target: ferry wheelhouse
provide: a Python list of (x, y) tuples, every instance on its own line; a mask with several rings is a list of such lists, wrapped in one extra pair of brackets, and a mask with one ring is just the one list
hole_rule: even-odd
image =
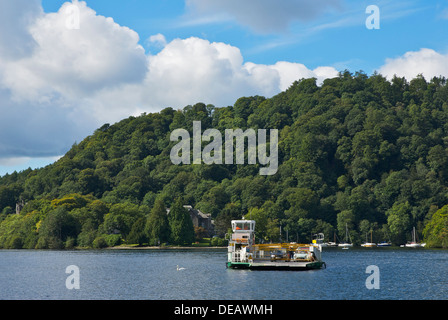
[(321, 233), (314, 239), (312, 244), (285, 243), (265, 244), (255, 244), (255, 220), (231, 220), (232, 232), (229, 239), (227, 268), (244, 269), (299, 270), (319, 269), (326, 265), (321, 256), (323, 239), (323, 235)]

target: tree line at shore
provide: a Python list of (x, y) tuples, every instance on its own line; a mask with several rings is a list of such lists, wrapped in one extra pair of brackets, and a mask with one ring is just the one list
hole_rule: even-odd
[[(0, 178), (0, 248), (50, 248), (101, 247), (121, 244), (190, 244), (203, 236), (202, 230), (194, 229), (182, 205), (191, 205), (213, 216), (217, 236), (223, 238), (230, 225), (230, 220), (244, 217), (257, 220), (257, 240), (262, 241), (286, 241), (309, 242), (312, 234), (322, 232), (330, 242), (335, 235), (340, 239), (344, 239), (346, 226), (354, 243), (364, 242), (367, 233), (377, 242), (389, 240), (398, 245), (411, 240), (411, 231), (415, 226), (419, 238), (432, 247), (448, 247), (448, 90), (446, 78), (425, 79), (419, 76), (409, 81), (398, 77), (388, 80), (378, 74), (368, 76), (361, 72), (353, 74), (346, 71), (318, 86), (315, 79), (304, 79), (294, 82), (289, 89), (271, 98), (256, 96), (239, 98), (233, 106), (221, 107), (199, 103), (177, 110), (166, 108), (159, 112), (128, 118), (112, 125), (106, 124), (72, 148), (57, 162), (44, 168), (11, 173)], [(170, 138), (170, 133), (179, 127), (192, 132), (193, 121), (201, 121), (202, 130), (213, 128), (222, 131), (234, 128), (279, 129), (278, 172), (269, 176), (259, 175), (260, 164), (174, 165), (170, 160), (170, 151), (175, 144)], [(24, 205), (19, 215), (14, 208), (23, 200)]]

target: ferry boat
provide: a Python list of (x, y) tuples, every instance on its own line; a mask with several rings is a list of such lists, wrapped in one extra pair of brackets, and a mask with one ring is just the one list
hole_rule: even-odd
[(299, 270), (320, 269), (326, 265), (322, 260), (321, 254), (322, 250), (323, 235), (314, 239), (312, 244), (285, 243), (265, 244), (255, 244), (255, 220), (231, 220), (232, 232), (229, 240), (228, 253), (227, 268), (240, 269), (267, 270)]

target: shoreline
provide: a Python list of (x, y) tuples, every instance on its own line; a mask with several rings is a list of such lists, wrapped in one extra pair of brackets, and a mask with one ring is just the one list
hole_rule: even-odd
[(197, 247), (189, 246), (181, 246), (177, 247), (165, 246), (140, 246), (142, 247), (134, 246), (117, 246), (113, 247), (108, 247), (103, 249), (110, 250), (121, 250), (119, 249), (128, 250), (203, 250), (201, 249), (212, 250), (220, 249), (224, 250), (228, 247), (210, 246)]

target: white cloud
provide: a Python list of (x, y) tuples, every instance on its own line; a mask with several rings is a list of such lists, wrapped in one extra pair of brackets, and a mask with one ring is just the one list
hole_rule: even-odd
[(149, 72), (144, 84), (147, 89), (147, 99), (153, 103), (179, 106), (199, 101), (221, 103), (223, 102), (222, 98), (232, 94), (232, 90), (243, 84), (243, 74), (241, 73), (242, 59), (240, 52), (237, 48), (221, 43), (211, 43), (206, 40), (192, 37), (187, 39), (176, 39), (167, 44), (163, 50), (156, 55), (149, 57)]
[(153, 35), (152, 35), (145, 40), (145, 44), (147, 49), (149, 52), (148, 54), (155, 54), (161, 51), (167, 44), (168, 43), (164, 35), (160, 33), (157, 34)]
[(83, 2), (79, 2), (80, 24), (80, 30), (72, 30), (66, 27), (66, 22), (69, 18), (66, 8), (73, 4), (65, 3), (57, 13), (46, 14), (36, 20), (28, 30), (37, 46), (31, 56), (11, 62), (5, 68), (5, 83), (18, 98), (32, 99), (53, 94), (57, 91), (65, 96), (70, 96), (89, 93), (102, 88), (124, 83), (140, 81), (145, 76), (146, 58), (144, 49), (138, 45), (139, 38), (137, 34), (128, 28), (119, 26), (112, 19), (99, 16)]
[(240, 96), (257, 95), (272, 96), (287, 88), (296, 80), (303, 78), (316, 77), (320, 83), (324, 78), (337, 77), (338, 73), (333, 67), (322, 67), (311, 70), (302, 64), (287, 62), (278, 62), (273, 65), (264, 65), (245, 62), (239, 48), (227, 44), (207, 41), (199, 38), (192, 37), (185, 39), (176, 39), (166, 45), (164, 49), (156, 55), (149, 57), (149, 72), (144, 84), (146, 88), (146, 100), (159, 105), (168, 105), (180, 106), (200, 101), (221, 106), (232, 105)]
[(16, 0), (12, 1), (0, 1), (0, 55), (3, 59), (18, 58), (28, 56), (32, 51), (36, 45), (36, 44), (32, 36), (29, 32), (29, 28), (36, 18), (40, 17), (43, 13), (39, 0)]
[[(240, 23), (248, 26), (255, 31), (263, 33), (280, 32), (286, 31), (291, 23), (295, 21), (309, 21), (314, 19), (325, 12), (329, 9), (341, 8), (341, 0), (282, 0), (280, 5), (279, 1), (265, 0), (228, 0), (224, 1), (220, 0), (187, 0), (186, 2), (193, 15), (198, 15), (202, 17), (210, 15), (215, 16), (226, 14), (235, 19)], [(199, 17), (194, 20), (200, 20)]]
[[(179, 108), (198, 102), (210, 103), (220, 106), (232, 105), (240, 96), (261, 95), (269, 97), (287, 88), (295, 80), (305, 77), (316, 77), (320, 81), (328, 77), (337, 76), (337, 71), (330, 67), (320, 67), (312, 70), (299, 63), (281, 62), (271, 65), (263, 65), (246, 62), (238, 48), (224, 43), (212, 42), (194, 37), (167, 41), (161, 33), (146, 39), (161, 50), (156, 54), (147, 54), (139, 44), (139, 36), (135, 31), (117, 24), (110, 18), (100, 16), (83, 2), (65, 3), (56, 13), (44, 13), (38, 0), (0, 2), (0, 16), (15, 24), (19, 24), (11, 46), (0, 37), (0, 164), (15, 163), (34, 157), (48, 157), (64, 154), (75, 141), (79, 141), (105, 122), (113, 123), (126, 117), (144, 112), (156, 112), (165, 107)], [(79, 9), (79, 29), (67, 28), (68, 6), (77, 5)], [(23, 19), (9, 19), (10, 14), (23, 10), (22, 6), (27, 7), (23, 12)], [(0, 28), (0, 36), (7, 33)], [(0, 27), (5, 25), (0, 18)]]
[[(17, 12), (24, 16), (14, 37), (17, 49), (24, 45), (26, 49), (17, 54), (17, 50), (0, 40), (0, 135), (0, 158), (17, 157), (50, 156), (62, 154), (76, 141), (81, 139), (91, 132), (98, 124), (103, 123), (104, 115), (113, 114), (115, 110), (102, 110), (103, 115), (96, 109), (96, 103), (89, 99), (104, 90), (113, 90), (118, 87), (142, 82), (147, 72), (147, 58), (143, 48), (138, 45), (138, 34), (128, 28), (119, 26), (110, 18), (99, 16), (83, 2), (74, 2), (79, 7), (80, 21), (80, 30), (67, 29), (67, 7), (72, 3), (65, 3), (57, 13), (44, 14), (41, 7), (36, 5), (39, 1), (28, 1), (1, 1), (1, 15), (7, 17)], [(121, 112), (128, 114), (132, 112), (132, 107)], [(122, 108), (111, 103), (110, 108)]]
[(395, 75), (400, 77), (404, 77), (409, 80), (416, 77), (417, 75), (422, 74), (427, 79), (441, 76), (448, 77), (448, 54), (441, 54), (431, 49), (423, 48), (418, 51), (413, 51), (407, 52), (402, 56), (395, 58), (386, 59), (386, 63), (377, 71), (383, 75), (390, 79)]
[(313, 70), (308, 69), (305, 65), (301, 64), (281, 61), (270, 67), (279, 72), (280, 80), (280, 84), (279, 88), (283, 91), (287, 89), (293, 82), (302, 78), (311, 78), (313, 77), (317, 79), (318, 84), (321, 84), (325, 79), (329, 78), (333, 78), (338, 76), (338, 72), (335, 68), (331, 67), (318, 67)]
[(159, 33), (158, 34), (150, 36), (147, 40), (147, 43), (150, 45), (157, 46), (155, 47), (161, 48), (165, 47), (167, 43), (165, 36)]

